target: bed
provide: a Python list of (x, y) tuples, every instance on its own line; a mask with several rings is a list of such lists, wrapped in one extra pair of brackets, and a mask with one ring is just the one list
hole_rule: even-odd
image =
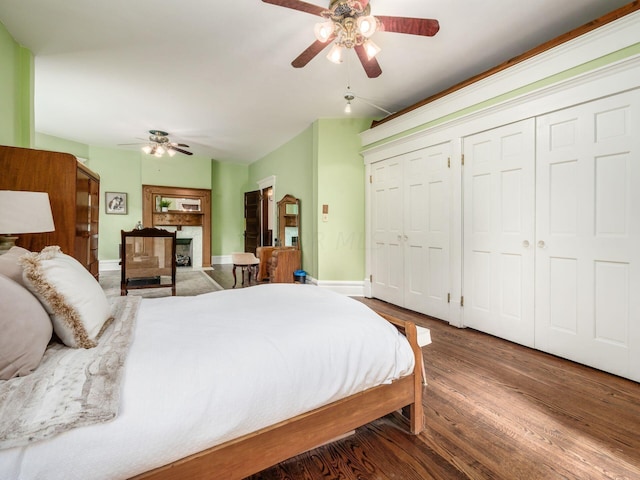
[[(309, 285), (274, 284), (211, 293), (194, 297), (172, 297), (149, 299), (122, 297), (110, 306), (130, 313), (132, 338), (122, 370), (117, 416), (106, 421), (80, 426), (36, 441), (0, 450), (0, 478), (35, 479), (241, 479), (324, 443), (391, 412), (402, 409), (408, 416), (408, 430), (417, 434), (423, 427), (421, 396), (421, 354), (414, 325), (388, 317), (384, 319), (358, 301)], [(106, 338), (120, 326), (117, 319), (104, 332)]]

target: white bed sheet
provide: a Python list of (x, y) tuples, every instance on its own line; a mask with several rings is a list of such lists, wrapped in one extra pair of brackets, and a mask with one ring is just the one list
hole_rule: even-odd
[(414, 359), (409, 343), (396, 329), (360, 302), (310, 285), (273, 284), (211, 293), (195, 297), (170, 297), (142, 300), (134, 338), (127, 361), (119, 415), (109, 423), (75, 429), (48, 440), (25, 447), (0, 451), (0, 478), (28, 480), (118, 479), (127, 478), (244, 434), (305, 412), (367, 388), (393, 380), (412, 372)]

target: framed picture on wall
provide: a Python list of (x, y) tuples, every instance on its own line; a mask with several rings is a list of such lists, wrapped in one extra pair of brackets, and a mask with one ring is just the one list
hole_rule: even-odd
[(119, 192), (105, 192), (105, 208), (107, 214), (118, 214), (127, 215), (127, 193)]

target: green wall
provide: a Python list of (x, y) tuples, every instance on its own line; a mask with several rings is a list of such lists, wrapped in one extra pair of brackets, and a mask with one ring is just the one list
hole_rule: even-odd
[[(280, 200), (287, 194), (297, 197), (300, 201), (300, 243), (302, 251), (302, 268), (315, 278), (316, 272), (314, 265), (317, 233), (312, 219), (314, 211), (314, 171), (313, 167), (314, 153), (314, 129), (311, 125), (302, 132), (280, 147), (249, 166), (248, 184), (245, 191), (253, 191), (259, 188), (257, 182), (273, 175), (276, 177), (274, 194), (276, 202)], [(275, 231), (274, 238), (278, 237)]]
[(234, 252), (244, 251), (244, 193), (248, 187), (248, 166), (222, 162), (213, 160), (211, 167), (212, 213), (212, 256), (228, 255)]
[(16, 43), (4, 26), (0, 22), (0, 145), (5, 145), (23, 147), (31, 147), (34, 136), (33, 107), (34, 65), (33, 56), (30, 51)]
[[(364, 240), (364, 165), (361, 155), (359, 134), (370, 126), (371, 119), (342, 118), (338, 119), (320, 119), (284, 145), (249, 166), (249, 184), (245, 192), (257, 189), (257, 182), (272, 175), (276, 177), (275, 186), (276, 202), (288, 193), (301, 200), (301, 232), (302, 266), (310, 275), (321, 281), (362, 281), (365, 269)], [(324, 204), (329, 206), (328, 222), (322, 221), (321, 209)]]
[[(364, 182), (365, 171), (363, 159), (359, 153), (361, 146), (358, 134), (370, 127), (371, 120), (359, 118), (323, 119), (317, 121), (317, 171), (316, 175), (317, 204), (314, 212), (317, 229), (317, 279), (334, 281), (363, 281), (365, 272), (365, 195)], [(322, 205), (328, 205), (327, 221), (323, 220)]]
[(69, 153), (77, 157), (84, 159), (88, 159), (90, 154), (90, 149), (89, 145), (69, 140), (63, 139), (53, 136), (37, 132), (36, 131), (34, 147), (38, 149), (60, 152)]

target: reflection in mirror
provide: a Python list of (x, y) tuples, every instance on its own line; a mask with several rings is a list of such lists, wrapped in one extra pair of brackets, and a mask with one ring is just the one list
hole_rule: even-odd
[(197, 198), (173, 197), (169, 196), (155, 195), (155, 211), (159, 212), (171, 210), (176, 211), (197, 212), (201, 212), (201, 200)]
[(300, 228), (299, 205), (299, 200), (291, 195), (285, 195), (282, 200), (278, 202), (278, 226), (279, 236), (278, 240), (280, 246), (300, 248)]

